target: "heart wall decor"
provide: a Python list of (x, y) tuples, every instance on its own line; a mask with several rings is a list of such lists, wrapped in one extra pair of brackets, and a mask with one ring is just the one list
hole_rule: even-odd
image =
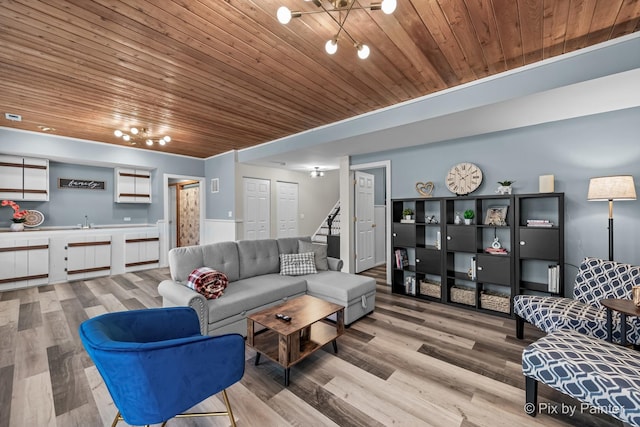
[(435, 188), (434, 183), (430, 181), (425, 183), (419, 182), (416, 183), (416, 189), (419, 194), (424, 197), (432, 197), (432, 194)]

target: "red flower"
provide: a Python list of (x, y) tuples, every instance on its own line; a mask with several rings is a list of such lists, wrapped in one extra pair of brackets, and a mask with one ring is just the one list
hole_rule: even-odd
[(24, 219), (24, 217), (26, 217), (28, 213), (26, 210), (21, 210), (23, 211), (17, 211), (13, 214), (13, 218), (16, 219)]
[(14, 211), (12, 221), (18, 223), (25, 222), (28, 212), (29, 211), (25, 210), (20, 211), (20, 208), (18, 204), (12, 201), (7, 200), (3, 200), (0, 204), (0, 206), (10, 206)]

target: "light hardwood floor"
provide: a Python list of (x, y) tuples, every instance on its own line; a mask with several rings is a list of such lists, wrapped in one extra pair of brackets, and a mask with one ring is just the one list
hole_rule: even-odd
[[(354, 323), (339, 340), (339, 353), (335, 355), (330, 345), (292, 368), (290, 387), (283, 387), (283, 369), (263, 359), (259, 366), (254, 366), (255, 352), (246, 350), (246, 372), (243, 379), (227, 391), (239, 426), (464, 426), (618, 426), (623, 425), (609, 416), (581, 411), (577, 402), (543, 385), (539, 389), (541, 402), (557, 406), (559, 414), (540, 413), (535, 419), (524, 414), (524, 384), (520, 362), (522, 348), (543, 334), (527, 326), (525, 341), (514, 338), (514, 321), (430, 302), (421, 301), (392, 295), (384, 282), (384, 269), (374, 269), (364, 273), (377, 278), (379, 284), (374, 313)], [(0, 293), (0, 427), (90, 426), (109, 426), (116, 411), (98, 373), (83, 349), (77, 333), (79, 324), (86, 319), (105, 312), (161, 306), (161, 299), (157, 292), (157, 284), (169, 275), (166, 268)], [(227, 418), (171, 419), (169, 426), (228, 426)], [(197, 406), (198, 411), (223, 409), (221, 397), (213, 396)], [(561, 410), (577, 406), (574, 416), (563, 415)]]

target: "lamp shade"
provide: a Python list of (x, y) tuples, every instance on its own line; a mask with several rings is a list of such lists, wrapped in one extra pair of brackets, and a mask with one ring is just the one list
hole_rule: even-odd
[(635, 186), (632, 175), (621, 175), (619, 176), (613, 176), (597, 177), (591, 178), (588, 191), (588, 201), (594, 201), (621, 200), (636, 200), (636, 195)]

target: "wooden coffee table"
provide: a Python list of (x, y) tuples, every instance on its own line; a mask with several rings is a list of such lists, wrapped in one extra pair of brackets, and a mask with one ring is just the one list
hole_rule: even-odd
[(628, 315), (633, 316), (640, 316), (640, 309), (634, 304), (632, 300), (610, 298), (608, 299), (604, 299), (599, 302), (607, 309), (607, 318), (606, 322), (607, 336), (607, 341), (612, 342), (612, 311), (614, 310), (620, 312), (621, 328), (621, 346), (627, 346), (627, 324), (626, 319)]
[[(257, 351), (255, 364), (258, 365), (261, 353), (285, 368), (285, 386), (289, 386), (290, 367), (299, 362), (328, 343), (332, 341), (334, 350), (337, 354), (337, 346), (336, 339), (344, 333), (344, 306), (328, 302), (308, 295), (304, 295), (281, 304), (247, 316), (247, 344)], [(336, 324), (322, 321), (327, 317), (336, 313)], [(279, 312), (291, 317), (291, 321), (285, 321), (276, 317)], [(256, 332), (256, 323), (266, 328)]]

